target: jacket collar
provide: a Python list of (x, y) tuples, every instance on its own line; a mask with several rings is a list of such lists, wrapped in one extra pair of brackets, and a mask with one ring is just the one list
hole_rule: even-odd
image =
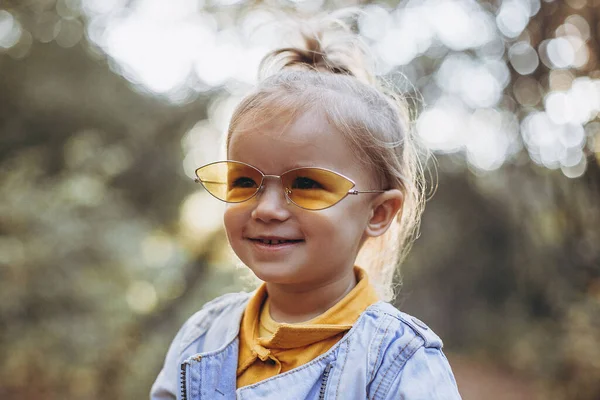
[[(217, 350), (193, 355), (185, 361), (189, 366), (197, 371), (198, 376), (206, 376), (205, 368), (210, 365), (211, 370), (221, 372), (211, 376), (215, 390), (227, 396), (230, 393), (236, 393), (236, 381), (237, 357), (239, 350), (239, 340), (238, 335), (242, 316), (251, 294), (247, 294), (232, 310), (220, 314), (213, 319), (205, 322), (212, 329), (206, 329), (205, 348)], [(369, 311), (386, 311), (387, 303), (379, 301), (370, 306), (361, 315), (349, 332), (327, 352), (317, 358), (330, 357), (331, 353), (336, 353), (340, 347), (347, 343), (351, 337), (364, 333), (360, 327), (368, 317)], [(185, 342), (193, 341), (199, 337), (195, 335), (187, 335), (183, 338)]]
[(239, 333), (241, 320), (248, 301), (254, 293), (242, 293), (244, 292), (226, 295), (216, 301), (207, 304), (203, 309), (198, 312), (198, 318), (189, 328), (185, 330), (180, 343), (180, 354), (202, 335), (206, 334), (204, 348), (220, 349), (225, 347), (234, 341), (237, 337)]

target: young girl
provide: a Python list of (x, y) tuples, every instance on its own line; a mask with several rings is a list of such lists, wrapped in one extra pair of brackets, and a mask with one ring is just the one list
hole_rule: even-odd
[(152, 387), (150, 399), (420, 399), (460, 399), (451, 369), (443, 353), (441, 340), (421, 321), (397, 310), (388, 302), (392, 296), (391, 283), (401, 250), (406, 250), (418, 224), (423, 203), (422, 178), (404, 104), (382, 92), (369, 70), (367, 59), (357, 39), (341, 26), (337, 28), (320, 28), (303, 35), (305, 48), (283, 48), (268, 55), (262, 65), (276, 70), (236, 107), (227, 136), (227, 160), (209, 164), (196, 169), (197, 180), (216, 198), (228, 203), (223, 220), (230, 244), (239, 258), (264, 282), (256, 292), (228, 294), (210, 302), (184, 324), (170, 346), (163, 368)]

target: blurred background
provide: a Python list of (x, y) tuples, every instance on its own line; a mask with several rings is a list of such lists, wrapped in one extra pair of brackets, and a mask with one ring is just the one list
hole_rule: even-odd
[(192, 181), (194, 167), (222, 157), (222, 137), (232, 108), (255, 81), (258, 62), (268, 50), (282, 44), (281, 14), (305, 16), (354, 4), (365, 10), (356, 27), (379, 59), (378, 71), (414, 100), (416, 132), (436, 155), (431, 186), (438, 188), (426, 207), (420, 236), (403, 267), (403, 285), (395, 305), (427, 322), (443, 339), (464, 399), (513, 399), (600, 400), (600, 87), (599, 42), (600, 0), (429, 0), (373, 3), (339, 0), (0, 0), (0, 399), (145, 399), (171, 340), (183, 321), (205, 302), (222, 293), (250, 288), (248, 276), (229, 251), (221, 223), (222, 206)]

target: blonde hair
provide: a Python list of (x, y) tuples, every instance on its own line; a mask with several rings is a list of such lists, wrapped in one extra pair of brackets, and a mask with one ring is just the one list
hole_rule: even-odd
[(407, 104), (403, 97), (391, 91), (375, 77), (373, 65), (365, 46), (345, 22), (335, 16), (306, 23), (299, 29), (302, 46), (278, 49), (268, 54), (262, 61), (260, 75), (263, 79), (253, 91), (243, 99), (234, 111), (228, 131), (226, 143), (228, 149), (232, 134), (242, 119), (250, 117), (257, 124), (265, 123), (283, 112), (290, 113), (292, 118), (299, 112), (314, 110), (317, 106), (348, 142), (358, 161), (368, 170), (373, 171), (384, 189), (400, 189), (404, 196), (403, 206), (386, 232), (381, 236), (368, 239), (358, 253), (357, 264), (366, 270), (381, 299), (389, 301), (394, 297), (393, 281), (397, 268), (409, 250), (417, 234), (424, 203), (425, 188), (422, 165), (411, 125)]

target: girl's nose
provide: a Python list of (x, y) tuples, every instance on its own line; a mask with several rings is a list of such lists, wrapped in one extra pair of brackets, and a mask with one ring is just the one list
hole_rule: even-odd
[(280, 179), (271, 179), (263, 181), (263, 185), (256, 197), (256, 205), (252, 212), (252, 218), (262, 220), (263, 222), (267, 222), (275, 220), (283, 221), (289, 218), (290, 214), (290, 203), (285, 195)]

